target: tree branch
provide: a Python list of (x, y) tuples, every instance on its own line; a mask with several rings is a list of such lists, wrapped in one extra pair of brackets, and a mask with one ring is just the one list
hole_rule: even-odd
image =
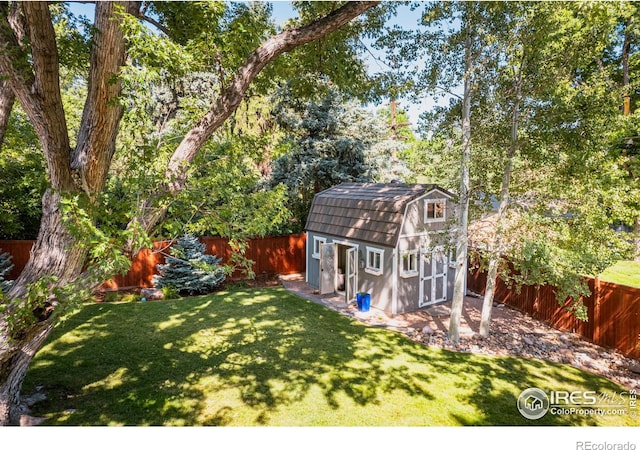
[[(166, 173), (168, 184), (158, 190), (158, 197), (166, 194), (177, 195), (185, 186), (187, 175), (187, 169), (205, 142), (237, 108), (251, 83), (264, 67), (278, 56), (331, 33), (364, 12), (380, 3), (379, 1), (369, 1), (367, 2), (348, 2), (343, 6), (321, 19), (303, 27), (287, 30), (269, 39), (249, 56), (228, 85), (220, 94), (218, 98), (209, 110), (186, 135), (174, 152), (167, 166)], [(140, 217), (133, 219), (148, 233), (164, 218), (165, 209), (153, 207), (157, 198), (150, 198), (145, 203)]]
[(181, 190), (186, 180), (185, 166), (191, 162), (204, 143), (213, 133), (235, 110), (240, 103), (248, 87), (261, 70), (271, 61), (281, 54), (331, 33), (379, 2), (349, 2), (327, 16), (309, 25), (294, 29), (287, 30), (269, 39), (249, 56), (226, 88), (222, 91), (215, 104), (195, 126), (189, 131), (172, 156), (167, 169), (167, 175), (170, 180), (169, 191), (174, 194)]
[(149, 23), (155, 27), (160, 31), (165, 34), (165, 35), (170, 36), (169, 30), (163, 25), (159, 22), (151, 17), (146, 15), (143, 11), (140, 11), (137, 15), (138, 18), (145, 21)]

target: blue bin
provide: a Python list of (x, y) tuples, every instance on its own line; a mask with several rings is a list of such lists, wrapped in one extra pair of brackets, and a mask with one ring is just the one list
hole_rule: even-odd
[(366, 312), (369, 311), (370, 307), (371, 295), (368, 293), (357, 293), (356, 296), (357, 307), (358, 311)]

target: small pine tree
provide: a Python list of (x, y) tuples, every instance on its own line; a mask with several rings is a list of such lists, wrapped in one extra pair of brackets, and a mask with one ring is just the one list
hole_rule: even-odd
[(190, 295), (207, 293), (212, 291), (223, 282), (226, 276), (224, 268), (219, 265), (221, 259), (213, 255), (204, 254), (205, 245), (199, 242), (195, 236), (188, 234), (178, 239), (170, 250), (171, 256), (166, 257), (166, 264), (160, 264), (156, 266), (160, 274), (153, 277), (152, 282), (156, 288), (171, 286), (181, 293)]
[(6, 293), (12, 285), (13, 281), (4, 279), (10, 273), (14, 266), (11, 262), (12, 256), (5, 252), (0, 254), (0, 291)]

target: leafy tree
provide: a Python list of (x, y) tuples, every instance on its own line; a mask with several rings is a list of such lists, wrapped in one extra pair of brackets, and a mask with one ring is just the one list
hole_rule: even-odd
[(156, 288), (171, 287), (181, 293), (190, 295), (207, 293), (212, 291), (226, 279), (225, 270), (220, 264), (222, 258), (218, 258), (214, 255), (205, 254), (205, 245), (194, 236), (188, 234), (181, 237), (171, 246), (170, 255), (166, 259), (166, 263), (156, 265), (160, 275), (154, 275), (152, 282)]
[[(620, 198), (634, 198), (633, 186), (623, 180), (619, 164), (610, 152), (620, 130), (619, 109), (621, 95), (607, 86), (606, 75), (598, 61), (605, 49), (611, 46), (620, 5), (595, 4), (583, 9), (572, 3), (560, 8), (548, 8), (544, 3), (527, 6), (518, 25), (522, 41), (518, 50), (527, 65), (522, 83), (522, 131), (516, 141), (525, 160), (519, 162), (519, 170), (514, 174), (518, 196), (528, 195), (529, 200), (524, 208), (517, 208), (511, 216), (506, 238), (508, 255), (522, 275), (510, 274), (504, 270), (503, 275), (519, 282), (556, 285), (558, 302), (564, 304), (567, 297), (574, 298), (571, 307), (579, 318), (586, 319), (586, 311), (578, 298), (589, 290), (582, 277), (586, 275), (596, 275), (613, 262), (628, 255), (629, 247), (626, 239), (611, 229), (613, 224), (635, 213)], [(508, 39), (513, 40), (513, 32)]]
[[(125, 246), (133, 253), (148, 242), (145, 234), (162, 222), (173, 198), (184, 189), (194, 160), (204, 145), (237, 108), (253, 81), (268, 64), (280, 55), (331, 33), (374, 6), (378, 2), (348, 2), (328, 15), (274, 35), (268, 29), (260, 28), (247, 48), (256, 50), (233, 52), (233, 36), (242, 29), (233, 29), (234, 19), (222, 20), (219, 35), (225, 45), (225, 67), (216, 52), (206, 53), (208, 37), (206, 32), (184, 44), (157, 36), (153, 40), (133, 18), (145, 16), (146, 3), (123, 2), (96, 2), (85, 81), (86, 93), (75, 135), (72, 118), (66, 116), (61, 85), (61, 58), (52, 11), (47, 2), (18, 2), (0, 5), (0, 33), (3, 43), (0, 53), (0, 72), (31, 122), (44, 155), (48, 186), (43, 196), (41, 226), (29, 262), (10, 290), (0, 312), (0, 424), (17, 423), (20, 415), (19, 402), (21, 385), (30, 360), (49, 334), (57, 318), (82, 293), (90, 290), (118, 271), (127, 270), (127, 259), (120, 249)], [(111, 222), (101, 205), (113, 159), (127, 99), (126, 92), (138, 81), (159, 73), (159, 68), (165, 66), (171, 71), (189, 70), (202, 64), (222, 70), (217, 79), (217, 89), (209, 103), (195, 105), (194, 116), (165, 148), (167, 157), (155, 161), (164, 168), (150, 195), (139, 198), (139, 212), (124, 227), (108, 226), (101, 229), (100, 222)], [(198, 13), (214, 4), (206, 3), (161, 5), (157, 7), (195, 8)], [(215, 35), (215, 20), (202, 23)], [(169, 30), (168, 15), (158, 23)], [(187, 50), (193, 50), (195, 63), (185, 56)]]
[[(557, 300), (563, 305), (567, 296), (577, 299), (587, 290), (582, 275), (596, 274), (612, 261), (625, 255), (627, 247), (623, 239), (610, 229), (611, 225), (635, 215), (623, 199), (637, 199), (633, 186), (623, 180), (620, 164), (612, 153), (612, 143), (621, 139), (616, 103), (622, 98), (607, 86), (603, 64), (597, 62), (605, 49), (611, 47), (617, 6), (610, 4), (576, 5), (578, 4), (514, 3), (489, 3), (482, 5), (489, 17), (476, 31), (484, 36), (484, 43), (491, 42), (491, 57), (484, 57), (481, 71), (475, 72), (474, 85), (479, 93), (471, 102), (474, 149), (471, 155), (471, 185), (476, 217), (488, 210), (492, 198), (500, 200), (494, 234), (487, 239), (481, 251), (490, 264), (482, 334), (488, 333), (492, 286), (497, 272), (514, 283), (558, 285)], [(460, 137), (459, 117), (463, 102), (458, 99), (431, 115), (431, 131), (435, 138), (452, 141)], [(511, 273), (497, 263), (504, 252), (516, 266), (521, 274)], [(579, 301), (571, 304), (577, 315), (585, 317)]]
[(8, 122), (4, 136), (3, 144), (0, 148), (0, 176), (4, 181), (0, 186), (0, 239), (35, 239), (40, 225), (41, 209), (41, 199), (46, 187), (46, 178), (44, 172), (44, 160), (37, 139), (22, 109), (16, 106)]
[[(558, 299), (562, 304), (568, 295), (577, 298), (585, 289), (580, 275), (595, 273), (611, 260), (625, 254), (624, 242), (610, 230), (610, 224), (636, 216), (622, 198), (636, 199), (635, 188), (621, 178), (620, 164), (610, 151), (614, 136), (620, 137), (620, 124), (611, 108), (622, 96), (606, 86), (606, 74), (621, 89), (631, 89), (633, 77), (624, 82), (625, 50), (635, 33), (630, 26), (635, 9), (624, 5), (467, 2), (463, 4), (437, 3), (413, 6), (422, 9), (422, 27), (417, 32), (393, 28), (378, 44), (385, 47), (392, 63), (404, 67), (400, 74), (388, 74), (389, 86), (403, 86), (398, 94), (447, 92), (453, 100), (425, 117), (430, 121), (429, 140), (441, 144), (431, 147), (439, 157), (430, 161), (460, 161), (459, 188), (461, 207), (458, 226), (458, 263), (465, 261), (467, 193), (475, 200), (469, 204), (469, 213), (479, 215), (492, 198), (502, 198), (496, 240), (490, 240), (484, 254), (492, 260), (492, 274), (502, 252), (507, 253), (525, 275), (518, 277), (503, 270), (502, 275), (518, 282), (553, 284), (559, 287)], [(455, 340), (462, 290), (455, 289), (449, 337)], [(410, 67), (417, 55), (424, 64), (423, 69)], [(483, 333), (488, 332), (488, 316), (484, 316)], [(505, 225), (508, 206), (510, 227)], [(634, 60), (632, 51), (627, 53), (629, 62)], [(453, 157), (450, 153), (458, 148), (462, 150)], [(462, 96), (455, 91), (462, 85)], [(491, 304), (490, 292), (485, 303)]]

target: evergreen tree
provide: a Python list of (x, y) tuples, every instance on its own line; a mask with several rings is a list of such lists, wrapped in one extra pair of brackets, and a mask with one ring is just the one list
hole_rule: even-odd
[(389, 182), (395, 179), (403, 181), (410, 176), (410, 171), (403, 162), (392, 156), (399, 143), (390, 138), (388, 128), (383, 119), (366, 110), (357, 101), (347, 100), (336, 88), (329, 88), (327, 95), (315, 102), (302, 102), (293, 97), (289, 91), (283, 89), (276, 101), (273, 117), (285, 134), (282, 146), (290, 150), (274, 161), (270, 182), (272, 186), (285, 185), (288, 191), (289, 201), (288, 207), (300, 226), (304, 225), (314, 194), (343, 182)]
[(171, 256), (166, 257), (166, 264), (157, 264), (160, 275), (155, 275), (152, 281), (155, 287), (160, 288), (167, 286), (173, 287), (181, 293), (190, 295), (207, 293), (212, 291), (223, 282), (226, 276), (224, 268), (219, 265), (221, 259), (213, 255), (204, 254), (205, 245), (199, 242), (195, 236), (188, 234), (179, 239), (171, 249)]

